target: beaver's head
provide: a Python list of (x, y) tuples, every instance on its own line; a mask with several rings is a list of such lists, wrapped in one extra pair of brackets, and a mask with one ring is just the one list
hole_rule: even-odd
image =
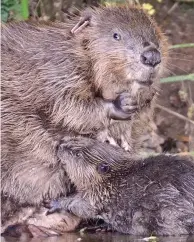
[(58, 156), (64, 165), (68, 175), (72, 182), (79, 188), (88, 188), (93, 185), (95, 186), (103, 183), (110, 183), (110, 187), (113, 180), (118, 179), (118, 173), (122, 177), (126, 170), (127, 171), (126, 167), (130, 164), (129, 157), (129, 153), (125, 152), (120, 148), (115, 147), (108, 144), (99, 142), (96, 140), (91, 139), (82, 137), (77, 137), (75, 138), (69, 138), (62, 141), (58, 149)]
[(166, 41), (155, 22), (141, 9), (136, 7), (110, 7), (102, 8), (103, 7), (87, 10), (82, 14), (82, 21), (87, 25), (82, 31), (82, 37), (86, 44), (86, 48), (92, 61), (95, 80), (95, 86), (104, 98), (114, 99), (119, 92), (131, 90), (136, 95), (137, 91), (142, 88), (146, 87), (156, 88), (156, 84), (163, 71), (167, 54)]

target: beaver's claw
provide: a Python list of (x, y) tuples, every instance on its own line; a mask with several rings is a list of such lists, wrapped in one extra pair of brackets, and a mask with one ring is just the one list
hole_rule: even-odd
[(123, 112), (128, 113), (133, 113), (137, 111), (139, 107), (138, 106), (137, 100), (133, 97), (132, 97), (130, 93), (126, 92), (124, 92), (120, 94), (113, 102), (116, 108), (123, 111)]
[(124, 92), (123, 92), (113, 101), (112, 102), (113, 107), (112, 105), (111, 107), (109, 103), (109, 117), (116, 120), (130, 120), (135, 113), (138, 112), (139, 109), (137, 101), (134, 97), (132, 97), (130, 93)]
[(60, 202), (55, 200), (56, 201), (51, 201), (49, 205), (49, 206), (46, 207), (50, 209), (46, 212), (46, 216), (47, 215), (51, 214), (55, 212), (59, 212), (61, 209)]

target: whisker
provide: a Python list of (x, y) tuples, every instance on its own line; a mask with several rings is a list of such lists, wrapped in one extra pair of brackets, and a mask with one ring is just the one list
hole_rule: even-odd
[[(194, 61), (190, 59), (184, 59), (177, 57), (179, 58), (175, 58), (169, 57), (168, 59), (176, 60), (189, 61)], [(165, 57), (164, 58), (165, 60)]]
[(171, 52), (167, 52), (171, 54), (182, 55), (189, 55), (186, 53), (179, 52), (171, 51), (173, 52), (169, 51)]
[(181, 52), (183, 51), (177, 52), (172, 49), (168, 50), (167, 52), (164, 52), (170, 54), (183, 55), (189, 55), (186, 53)]
[(168, 63), (169, 66), (170, 64), (170, 66), (178, 68), (178, 69), (187, 74), (189, 74), (189, 72), (184, 70), (178, 66), (171, 63)]
[(166, 67), (165, 69), (168, 71), (166, 72), (168, 72), (174, 76), (178, 75), (173, 72), (173, 71)]
[(179, 53), (169, 53), (169, 57), (174, 56), (178, 56), (187, 57), (188, 55), (189, 54)]

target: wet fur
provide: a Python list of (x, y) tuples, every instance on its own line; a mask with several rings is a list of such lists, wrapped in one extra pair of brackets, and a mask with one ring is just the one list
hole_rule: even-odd
[[(124, 91), (131, 91), (132, 80), (126, 77), (124, 69), (126, 61), (123, 57), (123, 50), (119, 47), (112, 53), (107, 54), (104, 50), (103, 43), (107, 43), (107, 48), (112, 44), (106, 39), (108, 31), (113, 27), (111, 23), (117, 23), (120, 28), (128, 26), (132, 19), (136, 24), (137, 28), (143, 39), (150, 38), (159, 43), (159, 48), (164, 56), (166, 49), (165, 41), (156, 24), (145, 15), (142, 10), (125, 8), (101, 8), (92, 10), (90, 25), (77, 35), (72, 35), (71, 30), (78, 21), (77, 17), (66, 25), (59, 23), (36, 23), (28, 22), (12, 23), (2, 26), (1, 42), (2, 60), (2, 164), (1, 172), (2, 176), (2, 195), (18, 204), (18, 207), (28, 206), (40, 206), (44, 199), (53, 199), (66, 194), (70, 191), (70, 182), (56, 155), (56, 148), (62, 137), (74, 134), (90, 135), (95, 138), (98, 133), (109, 126), (110, 121), (104, 108), (104, 99), (114, 100), (116, 93)], [(132, 68), (130, 74), (138, 73), (136, 78), (140, 78), (147, 72), (140, 68), (134, 58), (144, 49), (140, 40), (134, 51), (130, 51)], [(8, 220), (13, 214), (12, 208), (4, 203), (3, 207), (6, 211), (3, 221)], [(125, 129), (120, 122), (120, 129), (112, 128), (114, 132)], [(131, 11), (131, 18), (125, 20), (127, 11)], [(106, 16), (110, 13), (111, 21), (107, 23)], [(127, 142), (130, 143), (132, 139), (129, 134)], [(129, 121), (129, 126), (133, 125)]]
[[(140, 159), (136, 157), (131, 157), (120, 148), (113, 147), (107, 144), (103, 144), (89, 139), (79, 138), (67, 140), (60, 146), (58, 154), (65, 166), (70, 179), (74, 182), (77, 188), (77, 193), (69, 197), (61, 198), (57, 201), (51, 203), (52, 209), (61, 208), (70, 211), (74, 214), (86, 219), (93, 218), (102, 218), (107, 223), (111, 225), (113, 229), (123, 233), (148, 236), (153, 235), (171, 235), (194, 234), (194, 159), (190, 160), (184, 157), (161, 155)], [(110, 166), (107, 173), (103, 173), (99, 168), (101, 164)]]

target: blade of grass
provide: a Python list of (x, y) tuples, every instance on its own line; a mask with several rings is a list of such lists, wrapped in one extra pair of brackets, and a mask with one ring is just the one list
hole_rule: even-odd
[(183, 44), (179, 44), (170, 46), (169, 49), (183, 48), (187, 48), (194, 47), (194, 43), (187, 43)]
[(194, 81), (194, 73), (190, 73), (192, 74), (184, 75), (172, 76), (165, 78), (160, 79), (161, 84), (162, 83), (166, 83), (177, 82), (187, 80)]
[(29, 15), (29, 8), (28, 10), (29, 5), (28, 0), (21, 0), (21, 10), (22, 16), (24, 20), (28, 19)]

